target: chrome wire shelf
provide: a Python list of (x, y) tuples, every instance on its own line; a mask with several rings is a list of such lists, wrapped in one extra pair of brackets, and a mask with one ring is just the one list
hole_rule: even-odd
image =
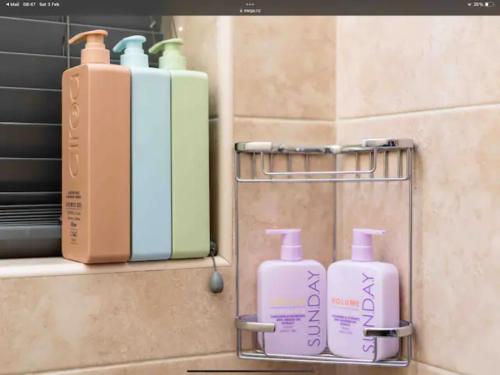
[[(407, 181), (411, 178), (413, 142), (408, 139), (367, 139), (358, 145), (294, 146), (290, 146), (268, 142), (252, 142), (236, 143), (235, 164), (236, 182), (241, 183), (303, 183), (326, 182), (354, 182)], [(311, 158), (329, 157), (333, 162), (331, 170), (311, 170)], [(354, 157), (354, 164), (351, 169), (345, 170), (340, 168), (340, 163), (344, 157)], [(276, 158), (286, 157), (286, 170), (276, 170)], [(251, 169), (245, 173), (242, 169), (242, 163), (245, 156), (250, 158)], [(303, 159), (303, 167), (300, 171), (294, 169), (298, 157)], [(365, 168), (360, 167), (363, 160), (366, 156), (370, 164)], [(395, 159), (396, 170), (390, 168), (390, 159)], [(383, 156), (382, 169), (378, 160), (381, 154)]]
[[(236, 218), (235, 231), (237, 271), (236, 280), (236, 306), (237, 352), (239, 357), (243, 359), (312, 363), (349, 364), (370, 366), (407, 367), (412, 359), (412, 272), (413, 268), (412, 249), (412, 180), (414, 144), (412, 139), (378, 138), (363, 140), (360, 144), (344, 145), (294, 146), (269, 142), (243, 142), (235, 144), (235, 210)], [(359, 359), (339, 357), (327, 351), (317, 356), (276, 354), (265, 352), (265, 333), (274, 332), (276, 328), (274, 323), (259, 322), (256, 315), (240, 314), (240, 278), (241, 274), (239, 242), (240, 212), (238, 193), (240, 184), (313, 183), (379, 183), (397, 182), (406, 184), (408, 191), (408, 281), (407, 304), (400, 304), (408, 308), (407, 314), (408, 320), (401, 320), (399, 327), (367, 328), (363, 331), (366, 337), (373, 337), (375, 350), (372, 359)], [(378, 338), (391, 337), (401, 339), (400, 351), (397, 357), (383, 360), (377, 360), (377, 348)], [(253, 335), (252, 345), (248, 349), (244, 343), (244, 333)], [(262, 343), (261, 348), (257, 343), (257, 335), (261, 335)]]

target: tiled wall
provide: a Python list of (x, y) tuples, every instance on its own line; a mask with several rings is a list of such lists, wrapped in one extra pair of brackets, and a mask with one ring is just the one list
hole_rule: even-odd
[[(500, 31), (500, 17), (337, 17), (337, 141), (341, 143), (355, 141), (365, 137), (412, 137), (418, 145), (415, 169), (414, 206), (415, 267), (414, 284), (415, 357), (422, 365), (412, 368), (419, 374), (438, 374), (453, 373), (485, 375), (496, 373), (495, 362), (498, 352), (496, 344), (500, 335), (500, 322), (494, 317), (500, 306), (498, 295), (500, 284), (499, 217), (500, 191), (500, 148), (495, 143), (500, 137), (500, 44), (491, 42)], [(342, 256), (348, 257), (352, 226), (370, 225), (389, 229), (386, 238), (377, 241), (378, 257), (397, 263), (404, 270), (406, 243), (404, 226), (396, 222), (407, 213), (401, 206), (402, 194), (398, 188), (382, 186), (376, 189), (356, 187), (339, 189), (337, 219), (342, 233), (339, 246)], [(402, 374), (407, 372), (354, 368), (340, 370), (340, 374)]]
[[(211, 96), (212, 168), (218, 177), (212, 181), (214, 213), (220, 225), (214, 229), (224, 257), (232, 264), (221, 268), (227, 288), (221, 295), (211, 295), (206, 286), (211, 269), (187, 269), (147, 272), (0, 280), (0, 373), (73, 369), (64, 373), (115, 374), (183, 374), (188, 369), (313, 369), (315, 374), (402, 374), (409, 375), (494, 374), (495, 340), (500, 336), (498, 291), (500, 268), (498, 226), (500, 148), (494, 143), (500, 136), (499, 44), (494, 42), (500, 26), (500, 18), (411, 17), (176, 17), (176, 25), (185, 42), (189, 66), (209, 72)], [(234, 141), (269, 140), (293, 143), (344, 143), (377, 136), (412, 137), (418, 145), (415, 191), (415, 244), (414, 315), (416, 327), (415, 362), (407, 370), (379, 369), (339, 366), (296, 366), (236, 360), (234, 353), (235, 274), (231, 242), (232, 212), (231, 145)], [(332, 186), (293, 187), (241, 187), (241, 247), (245, 269), (242, 286), (248, 290), (243, 300), (243, 312), (255, 311), (255, 267), (262, 259), (278, 257), (278, 241), (263, 237), (263, 228), (294, 225), (304, 228), (305, 254), (328, 264), (331, 258), (335, 205), (341, 237), (338, 242), (339, 256), (348, 257), (351, 227), (361, 225), (388, 228), (388, 235), (377, 242), (377, 256), (397, 264), (404, 275), (405, 240), (398, 206), (404, 195), (398, 188), (339, 188), (336, 200)]]

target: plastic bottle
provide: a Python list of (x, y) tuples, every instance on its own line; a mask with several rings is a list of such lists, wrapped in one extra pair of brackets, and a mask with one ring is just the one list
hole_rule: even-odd
[(120, 57), (120, 64), (131, 71), (131, 192), (132, 215), (131, 261), (168, 259), (171, 254), (171, 233), (172, 227), (171, 190), (170, 100), (170, 75), (168, 71), (153, 68), (149, 68), (148, 57), (144, 52), (142, 45), (147, 39), (141, 35), (134, 35), (121, 40), (113, 47), (113, 52), (117, 53), (124, 52)]
[(85, 263), (126, 262), (130, 256), (130, 71), (124, 67), (110, 64), (110, 54), (104, 44), (105, 30), (95, 30), (78, 34), (70, 39), (69, 43), (74, 44), (83, 41), (87, 42), (81, 53), (81, 64), (64, 71), (62, 81), (62, 251), (65, 258)]
[[(352, 260), (343, 260), (332, 263), (328, 270), (328, 309), (327, 313), (328, 333), (328, 346), (331, 352), (339, 356), (360, 359), (374, 359), (375, 337), (365, 337), (363, 333), (365, 328), (390, 328), (399, 326), (399, 284), (398, 271), (394, 265), (387, 263), (373, 261), (373, 235), (381, 235), (385, 231), (372, 229), (353, 229)], [(377, 338), (377, 360), (389, 358), (396, 355), (399, 350), (399, 342), (397, 338)]]
[(259, 335), (259, 343), (266, 353), (273, 354), (318, 355), (326, 348), (326, 275), (325, 268), (317, 261), (303, 259), (300, 229), (268, 229), (266, 234), (282, 234), (281, 259), (265, 261), (258, 268), (258, 322), (275, 323), (276, 327), (275, 332)]
[(208, 76), (202, 72), (187, 70), (186, 59), (180, 51), (183, 43), (181, 39), (169, 39), (157, 43), (149, 49), (149, 53), (163, 53), (159, 60), (159, 68), (168, 71), (171, 76), (171, 94), (172, 186), (172, 258), (194, 258), (208, 256), (210, 247), (209, 177)]

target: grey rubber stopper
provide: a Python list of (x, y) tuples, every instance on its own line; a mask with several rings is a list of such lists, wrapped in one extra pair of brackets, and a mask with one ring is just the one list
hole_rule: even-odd
[(212, 275), (211, 275), (209, 284), (211, 292), (215, 293), (219, 293), (223, 291), (224, 285), (223, 279), (221, 275), (218, 271), (213, 271)]

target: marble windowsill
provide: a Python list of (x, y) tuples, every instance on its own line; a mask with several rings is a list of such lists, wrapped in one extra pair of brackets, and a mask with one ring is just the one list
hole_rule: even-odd
[[(189, 259), (161, 261), (137, 262), (109, 264), (91, 265), (87, 265), (65, 259), (61, 257), (55, 257), (51, 258), (40, 258), (10, 259), (0, 260), (0, 279), (11, 278), (38, 277), (50, 276), (81, 275), (111, 273), (130, 272), (153, 271), (160, 271), (172, 269), (184, 269), (207, 268), (212, 267), (213, 263), (211, 257), (196, 259)], [(217, 267), (229, 266), (230, 264), (226, 259), (220, 256), (215, 257)]]

